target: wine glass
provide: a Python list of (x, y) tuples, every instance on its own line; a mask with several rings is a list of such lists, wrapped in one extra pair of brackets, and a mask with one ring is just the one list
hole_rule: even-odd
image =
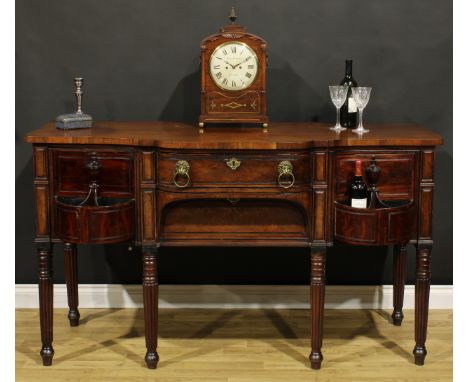
[(340, 121), (340, 109), (345, 102), (347, 97), (348, 91), (349, 86), (330, 85), (329, 88), (330, 94), (332, 101), (336, 108), (336, 112), (337, 116), (335, 126), (329, 129), (338, 132), (342, 131), (347, 129), (341, 126)]
[(372, 88), (370, 87), (352, 87), (352, 91), (353, 97), (358, 109), (359, 115), (359, 123), (358, 128), (351, 130), (354, 132), (359, 134), (369, 132), (369, 130), (363, 128), (362, 118), (363, 110), (366, 106), (369, 100)]

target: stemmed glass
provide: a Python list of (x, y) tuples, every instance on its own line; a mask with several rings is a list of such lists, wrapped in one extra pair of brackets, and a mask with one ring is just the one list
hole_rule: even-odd
[(329, 88), (330, 94), (332, 101), (336, 108), (336, 112), (337, 116), (335, 126), (329, 129), (338, 132), (342, 131), (347, 129), (341, 126), (340, 121), (340, 109), (345, 102), (347, 97), (349, 87), (347, 86), (330, 85)]
[(359, 123), (358, 128), (351, 130), (357, 134), (369, 132), (369, 130), (363, 128), (362, 118), (363, 110), (366, 106), (369, 100), (372, 88), (370, 87), (352, 87), (352, 91), (353, 97), (358, 109), (359, 115)]

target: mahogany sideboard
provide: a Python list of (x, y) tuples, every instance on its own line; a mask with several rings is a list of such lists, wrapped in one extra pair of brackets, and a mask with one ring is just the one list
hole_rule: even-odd
[[(53, 321), (53, 281), (52, 244), (63, 241), (70, 325), (79, 325), (77, 270), (77, 244), (102, 244), (128, 241), (142, 247), (144, 311), (147, 367), (157, 367), (158, 299), (157, 255), (160, 246), (273, 246), (310, 248), (311, 258), (310, 294), (311, 314), (311, 367), (318, 370), (321, 366), (325, 278), (326, 249), (337, 242), (359, 245), (394, 245), (394, 300), (393, 323), (401, 326), (405, 276), (406, 244), (416, 245), (415, 363), (422, 366), (427, 352), (425, 345), (427, 329), (432, 239), (432, 214), (434, 183), (434, 150), (443, 141), (439, 135), (413, 124), (368, 124), (369, 133), (360, 136), (348, 130), (338, 134), (329, 130), (330, 125), (321, 123), (271, 123), (268, 133), (256, 128), (211, 127), (200, 135), (195, 125), (173, 122), (95, 122), (91, 129), (65, 131), (56, 129), (52, 122), (26, 136), (26, 141), (33, 144), (35, 201), (36, 205), (36, 241), (39, 264), (40, 323), (42, 344), (41, 354), (44, 365), (51, 365), (54, 352), (52, 345)], [(379, 209), (355, 209), (347, 205), (349, 183), (357, 158), (367, 167), (372, 162), (380, 167), (379, 194), (391, 207)]]

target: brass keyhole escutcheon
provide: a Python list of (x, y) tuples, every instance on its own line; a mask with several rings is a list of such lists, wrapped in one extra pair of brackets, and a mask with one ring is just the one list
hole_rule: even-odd
[(93, 174), (94, 175), (100, 170), (102, 166), (99, 162), (99, 160), (96, 152), (92, 152), (91, 155), (90, 160), (86, 165), (86, 166)]
[(233, 157), (233, 158), (226, 159), (226, 165), (232, 170), (236, 170), (241, 165), (241, 161)]

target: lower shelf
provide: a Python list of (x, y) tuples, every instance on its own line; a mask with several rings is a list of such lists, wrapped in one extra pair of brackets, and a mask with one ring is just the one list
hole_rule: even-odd
[(83, 198), (74, 198), (56, 197), (55, 202), (55, 234), (62, 240), (66, 242), (96, 244), (114, 243), (131, 240), (134, 236), (134, 217), (135, 213), (134, 200), (130, 199), (98, 198), (98, 206), (82, 206)]
[(309, 241), (307, 217), (303, 207), (297, 203), (279, 199), (254, 199), (242, 198), (236, 199), (192, 199), (177, 201), (166, 205), (162, 212), (160, 238), (162, 245), (202, 245), (241, 246), (245, 245), (274, 246), (307, 246)]
[(410, 240), (414, 226), (415, 210), (413, 201), (387, 201), (388, 208), (367, 209), (355, 208), (348, 205), (343, 202), (335, 201), (334, 206), (334, 240), (348, 244), (363, 245), (389, 245), (393, 244), (404, 243)]

